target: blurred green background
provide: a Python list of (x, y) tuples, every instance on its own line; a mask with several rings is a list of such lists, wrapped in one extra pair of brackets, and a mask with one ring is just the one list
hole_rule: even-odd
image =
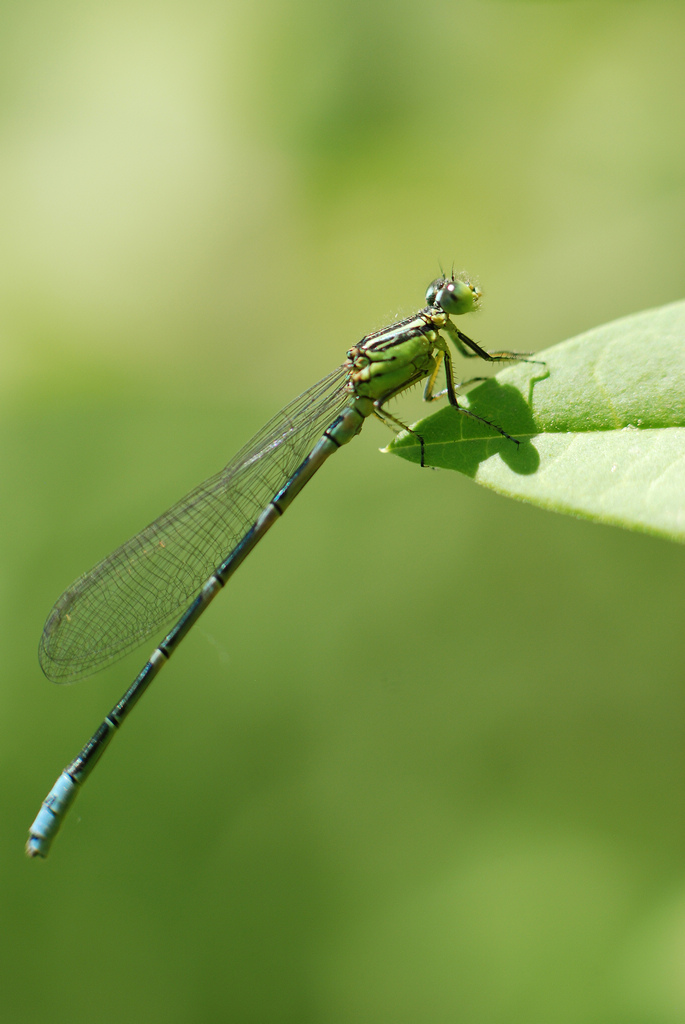
[[(56, 688), (40, 673), (35, 650), (48, 609), (70, 581), (226, 461), (280, 406), (339, 363), (360, 336), (420, 306), (440, 263), (467, 269), (484, 288), (485, 310), (463, 327), (488, 348), (539, 349), (599, 323), (685, 295), (685, 4), (671, 3), (276, 0), (272, 2), (25, 0), (0, 7), (0, 145), (1, 557), (0, 1017), (3, 1022), (213, 1022), (344, 1024), (674, 1024), (685, 1021), (685, 729), (684, 550), (661, 540), (558, 516), (500, 498), (449, 472), (427, 472), (378, 451), (390, 435), (374, 422), (319, 475), (210, 610), (139, 707), (83, 792), (47, 863), (24, 860), (25, 833), (46, 791), (142, 665), (147, 647), (88, 683)], [(416, 419), (420, 402), (414, 395), (397, 405), (398, 414)]]

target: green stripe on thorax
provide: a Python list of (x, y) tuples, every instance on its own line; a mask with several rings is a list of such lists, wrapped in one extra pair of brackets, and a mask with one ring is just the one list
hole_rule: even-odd
[(450, 319), (443, 311), (433, 307), (428, 307), (412, 316), (365, 337), (347, 353), (347, 364), (349, 368), (349, 388), (355, 395), (381, 401), (402, 391), (431, 374), (435, 366), (435, 351), (447, 348), (439, 333)]

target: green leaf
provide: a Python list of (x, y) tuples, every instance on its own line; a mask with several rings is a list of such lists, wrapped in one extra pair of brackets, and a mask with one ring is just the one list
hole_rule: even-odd
[[(424, 438), (426, 465), (456, 470), (497, 491), (548, 508), (685, 542), (685, 301), (611, 322), (535, 355), (545, 366), (522, 363), (507, 369), (470, 392), (464, 407), (499, 425), (522, 442), (518, 448), (483, 425), (448, 407), (414, 425), (413, 429)], [(403, 432), (385, 449), (419, 464), (420, 448), (416, 436)]]

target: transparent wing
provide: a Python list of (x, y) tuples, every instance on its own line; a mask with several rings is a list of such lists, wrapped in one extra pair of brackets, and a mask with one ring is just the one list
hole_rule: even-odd
[(341, 366), (282, 409), (247, 444), (225, 468), (198, 486), (161, 516), (78, 579), (57, 601), (45, 624), (39, 650), (40, 666), (51, 681), (63, 682), (88, 676), (120, 657), (150, 637), (193, 600), (211, 573), (229, 554), (328, 427), (351, 401), (345, 386), (348, 372)]

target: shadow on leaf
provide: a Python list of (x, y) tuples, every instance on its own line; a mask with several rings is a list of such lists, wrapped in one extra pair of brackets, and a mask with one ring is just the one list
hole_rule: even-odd
[[(496, 433), (493, 429), (449, 406), (414, 425), (414, 430), (423, 437), (425, 446), (425, 462), (427, 466), (455, 470), (471, 477), (475, 476), (480, 464), (497, 453), (512, 471), (521, 475), (535, 474), (539, 466), (539, 454), (530, 440), (538, 432), (529, 407), (518, 389), (510, 385), (503, 385), (493, 378), (487, 381), (469, 394), (469, 411), (481, 418), (500, 426), (519, 441), (518, 445)], [(420, 462), (420, 447), (416, 438), (406, 433), (391, 443), (388, 450), (416, 462)]]

